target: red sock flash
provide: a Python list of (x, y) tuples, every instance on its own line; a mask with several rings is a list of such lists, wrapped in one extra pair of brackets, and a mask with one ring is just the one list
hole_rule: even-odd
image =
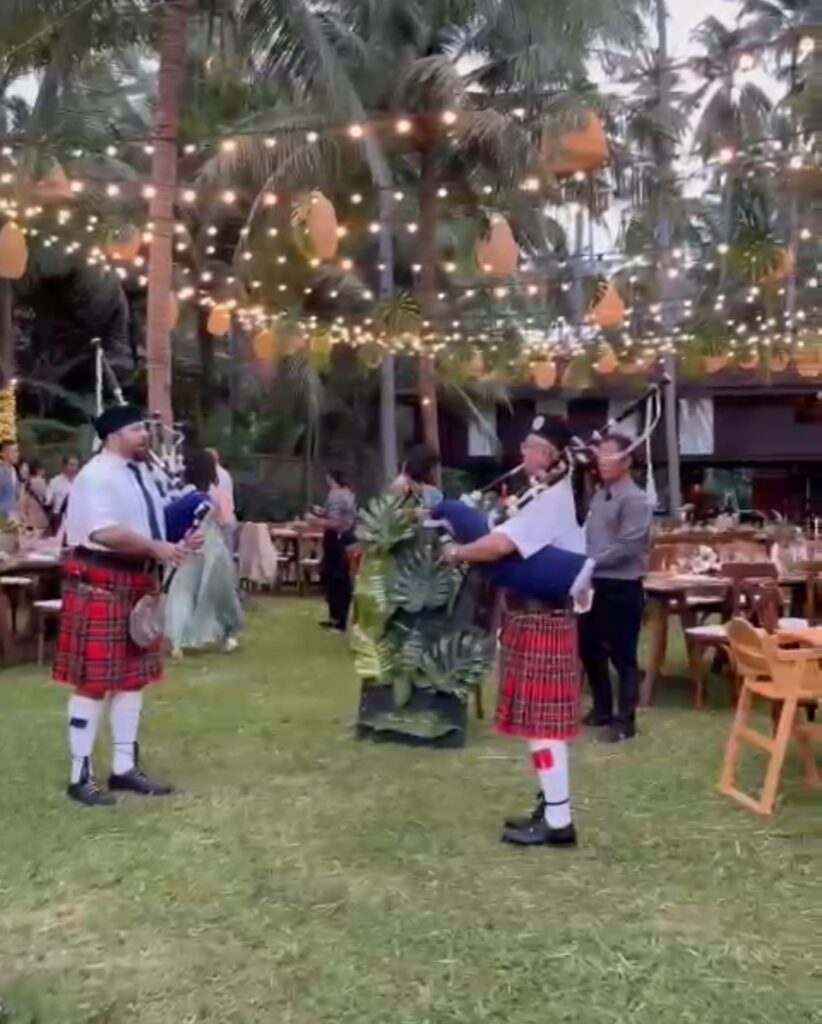
[(538, 771), (550, 770), (554, 765), (554, 759), (551, 749), (545, 748), (532, 752), (532, 763), (535, 770)]

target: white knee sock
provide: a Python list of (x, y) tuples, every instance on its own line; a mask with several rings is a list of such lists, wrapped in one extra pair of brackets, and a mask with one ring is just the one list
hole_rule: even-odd
[(76, 783), (81, 780), (86, 763), (91, 776), (91, 759), (103, 705), (103, 701), (74, 694), (68, 700), (69, 743), (72, 758), (70, 783)]
[(110, 717), (113, 757), (112, 770), (113, 774), (124, 774), (135, 767), (135, 746), (138, 734), (142, 702), (142, 691), (127, 691), (113, 694), (111, 698)]
[(571, 812), (568, 763), (568, 743), (563, 740), (534, 740), (529, 742), (533, 766), (537, 773), (546, 804), (545, 819), (548, 825), (553, 828), (562, 828), (571, 824)]

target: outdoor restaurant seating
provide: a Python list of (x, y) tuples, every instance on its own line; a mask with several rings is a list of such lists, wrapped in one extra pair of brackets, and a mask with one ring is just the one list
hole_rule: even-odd
[[(807, 783), (816, 788), (822, 787), (822, 779), (812, 746), (812, 742), (822, 740), (822, 725), (811, 722), (801, 723), (796, 720), (805, 707), (814, 708), (822, 699), (822, 630), (790, 632), (775, 635), (756, 628), (744, 619), (736, 618), (727, 627), (728, 641), (736, 669), (741, 678), (741, 690), (727, 745), (719, 785), (720, 792), (759, 814), (771, 815), (776, 800), (789, 743), (792, 738), (796, 741)], [(758, 797), (751, 797), (737, 786), (737, 771), (742, 749), (746, 746), (762, 750), (768, 755), (764, 783)], [(771, 703), (775, 729), (770, 736), (751, 728), (750, 717), (755, 696)], [(809, 638), (810, 646), (802, 646), (803, 636)], [(786, 649), (785, 643), (794, 643), (793, 649)]]

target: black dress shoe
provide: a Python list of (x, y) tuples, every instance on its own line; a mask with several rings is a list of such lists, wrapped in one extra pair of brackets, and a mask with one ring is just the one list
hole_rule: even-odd
[(104, 791), (99, 787), (94, 779), (90, 778), (79, 782), (70, 784), (67, 788), (67, 794), (70, 799), (82, 805), (89, 807), (107, 807), (116, 805), (116, 800), (111, 794)]
[(143, 772), (139, 767), (135, 767), (125, 773), (119, 774), (110, 774), (109, 779), (109, 788), (113, 791), (129, 792), (147, 796), (162, 796), (171, 794), (174, 790), (171, 786), (154, 781)]
[(613, 721), (612, 716), (605, 716), (597, 712), (591, 708), (584, 716), (582, 720), (584, 726), (589, 727), (603, 727), (611, 725)]
[(544, 794), (540, 792), (537, 797), (536, 803), (533, 810), (528, 817), (509, 818), (505, 820), (505, 830), (519, 830), (524, 829), (544, 819), (545, 809), (545, 799)]
[(543, 819), (532, 823), (521, 829), (506, 829), (502, 835), (502, 842), (513, 845), (526, 847), (537, 846), (562, 846), (569, 847), (577, 845), (577, 836), (575, 827), (573, 823), (561, 828), (556, 829), (551, 827)]
[(627, 724), (625, 723), (615, 722), (605, 728), (599, 738), (599, 741), (606, 744), (614, 744), (626, 741), (634, 738), (636, 734), (636, 728), (633, 723)]

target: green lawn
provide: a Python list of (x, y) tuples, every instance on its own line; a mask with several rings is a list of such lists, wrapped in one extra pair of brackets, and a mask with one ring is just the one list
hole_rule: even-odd
[(187, 659), (150, 698), (143, 746), (152, 770), (177, 782), (181, 793), (167, 802), (128, 801), (113, 812), (77, 809), (64, 798), (65, 697), (36, 667), (0, 676), (4, 714), (0, 763), (0, 1023), (5, 1024), (258, 1024), (438, 1024), (480, 1022), (499, 1024), (686, 1024), (822, 1022), (822, 798), (803, 790), (790, 763), (784, 801), (773, 820), (761, 820), (714, 794), (729, 711), (693, 712), (678, 694), (661, 691), (662, 708), (644, 715), (638, 742), (612, 750), (584, 740), (573, 752), (573, 788), (582, 844), (578, 851), (516, 851), (497, 843), (501, 816), (527, 806), (534, 791), (519, 744), (495, 737), (487, 726), (475, 725), (465, 751), (435, 752), (357, 743), (350, 730), (358, 693), (343, 639), (316, 630), (316, 605), (274, 599), (257, 606), (241, 654)]

